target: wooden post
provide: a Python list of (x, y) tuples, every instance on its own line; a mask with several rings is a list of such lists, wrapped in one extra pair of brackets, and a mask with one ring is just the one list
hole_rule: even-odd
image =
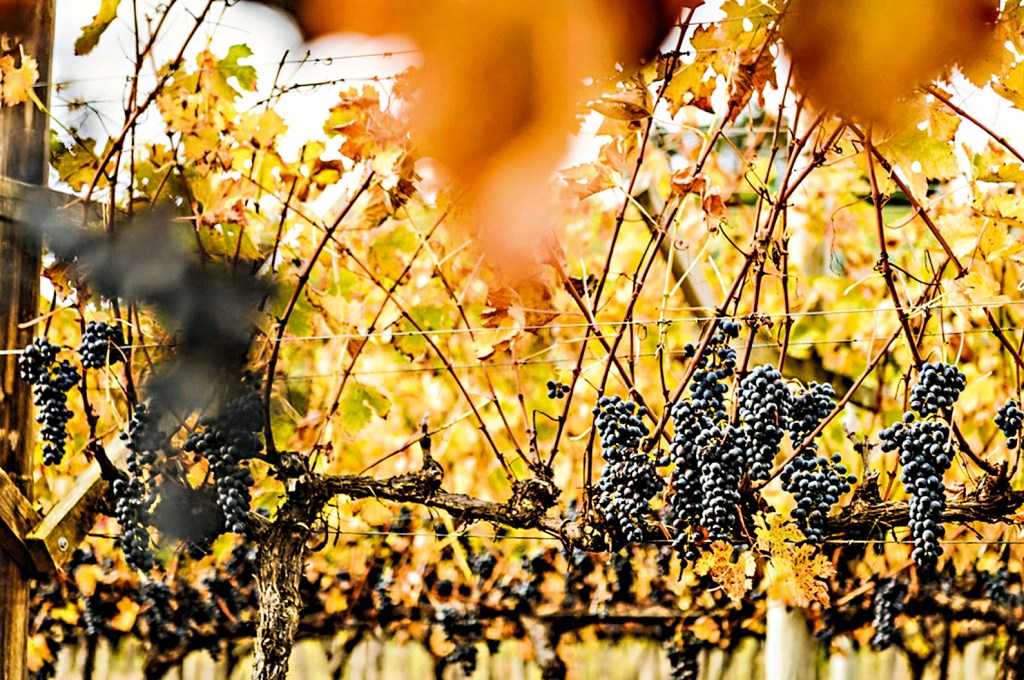
[(808, 628), (806, 618), (802, 609), (788, 607), (780, 600), (769, 598), (767, 605), (767, 625), (765, 649), (765, 680), (802, 680), (815, 677), (815, 641)]
[[(40, 251), (4, 215), (10, 214), (6, 209), (7, 198), (0, 197), (0, 350), (23, 348), (31, 339), (34, 329), (21, 327), (39, 314), (38, 294), (40, 270)], [(0, 358), (0, 467), (30, 502), (32, 496), (34, 439), (30, 388), (18, 378), (17, 355), (4, 353)], [(48, 116), (30, 102), (0, 109), (0, 176), (32, 184), (46, 185), (48, 175)], [(53, 35), (54, 0), (20, 0), (4, 3), (0, 12), (0, 51), (19, 62), (23, 53), (37, 60), (40, 77), (34, 94), (48, 107)], [(26, 677), (29, 577), (14, 557), (0, 550), (0, 678), (16, 680)]]

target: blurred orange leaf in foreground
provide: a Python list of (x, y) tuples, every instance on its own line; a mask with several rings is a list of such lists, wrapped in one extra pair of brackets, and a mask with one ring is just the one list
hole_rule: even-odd
[(473, 227), (492, 262), (513, 279), (528, 272), (533, 264), (544, 259), (551, 205), (549, 201), (551, 175), (565, 153), (586, 79), (613, 75), (616, 63), (627, 67), (655, 54), (683, 7), (696, 7), (704, 0), (648, 0), (626, 3), (609, 0), (522, 0), (515, 2), (456, 0), (367, 0), (345, 3), (323, 0), (302, 0), (294, 13), (307, 38), (334, 32), (404, 33), (423, 51), (423, 68), (417, 73), (418, 97), (408, 115), (421, 151), (442, 161), (455, 180), (467, 189)]
[(989, 46), (998, 9), (998, 0), (837, 0), (826, 2), (818, 0), (792, 0), (781, 26), (784, 44), (791, 57), (798, 86), (806, 90), (818, 104), (864, 123), (891, 123), (898, 100), (911, 92), (915, 87), (940, 75), (953, 64), (965, 65), (982, 55)]

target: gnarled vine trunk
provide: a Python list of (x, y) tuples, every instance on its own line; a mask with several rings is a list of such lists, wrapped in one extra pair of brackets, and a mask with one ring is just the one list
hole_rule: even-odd
[(1024, 627), (1019, 627), (1015, 630), (1008, 630), (1009, 639), (1002, 658), (999, 675), (999, 680), (1024, 680)]
[(293, 645), (298, 627), (299, 616), (302, 606), (299, 584), (304, 568), (308, 530), (302, 531), (294, 525), (278, 522), (269, 528), (259, 544), (256, 570), (259, 595), (259, 618), (257, 630), (253, 676), (254, 680), (285, 680)]

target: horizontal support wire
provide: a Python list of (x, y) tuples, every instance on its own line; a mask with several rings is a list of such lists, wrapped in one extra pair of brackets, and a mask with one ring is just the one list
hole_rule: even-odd
[[(334, 536), (389, 537), (435, 538), (441, 540), (452, 538), (460, 538), (496, 541), (561, 541), (559, 537), (544, 535), (517, 536), (467, 533), (452, 533), (381, 531), (364, 531), (327, 529), (316, 533)], [(902, 539), (883, 538), (873, 539), (826, 539), (821, 544), (843, 544), (847, 545), (876, 544), (913, 545), (914, 541), (910, 538)], [(948, 545), (1024, 545), (1024, 540), (996, 539), (940, 539), (938, 543)], [(121, 534), (93, 532), (86, 534), (91, 537), (115, 540), (121, 540)], [(669, 545), (674, 542), (669, 539), (653, 539), (636, 545)]]

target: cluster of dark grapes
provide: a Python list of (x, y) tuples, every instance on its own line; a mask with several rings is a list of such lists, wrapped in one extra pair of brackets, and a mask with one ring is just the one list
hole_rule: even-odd
[(485, 549), (479, 552), (471, 553), (469, 560), (469, 564), (470, 568), (477, 578), (479, 582), (485, 582), (491, 578), (497, 565), (497, 557), (490, 551)]
[(124, 357), (122, 347), (126, 345), (121, 326), (92, 321), (87, 323), (78, 350), (83, 368), (90, 369), (96, 369), (122, 361)]
[(700, 649), (695, 638), (688, 633), (681, 636), (676, 636), (669, 640), (665, 645), (670, 665), (670, 680), (697, 680), (700, 671), (698, 658)]
[(952, 408), (966, 385), (966, 376), (954, 366), (939, 362), (930, 362), (922, 365), (918, 382), (910, 391), (910, 408), (922, 416), (928, 416), (936, 414), (942, 409)]
[(37, 410), (36, 420), (41, 425), (40, 436), (43, 441), (43, 462), (47, 465), (58, 465), (64, 457), (67, 434), (66, 427), (73, 414), (67, 406), (68, 393), (79, 381), (79, 371), (66, 360), (57, 362), (59, 347), (40, 337), (35, 339), (24, 350), (19, 360), (19, 374), (22, 379), (33, 385), (33, 400)]
[(737, 397), (739, 414), (743, 430), (750, 447), (747, 459), (749, 477), (756, 481), (766, 480), (769, 476), (789, 422), (792, 397), (789, 388), (776, 368), (766, 364), (755, 368), (740, 381)]
[(555, 380), (547, 380), (548, 397), (554, 399), (562, 399), (569, 393), (569, 386)]
[(229, 531), (240, 534), (246, 534), (251, 497), (249, 489), (254, 482), (251, 472), (244, 462), (260, 455), (263, 449), (263, 443), (259, 436), (263, 431), (265, 415), (260, 395), (251, 376), (247, 376), (246, 380), (222, 406), (220, 412), (215, 416), (202, 418), (197, 429), (190, 434), (184, 445), (184, 450), (197, 453), (207, 458), (214, 476), (218, 498), (217, 503), (225, 517), (225, 528)]
[(516, 608), (522, 611), (533, 611), (541, 598), (541, 587), (546, 575), (555, 570), (543, 552), (530, 556), (523, 556), (521, 564), (524, 577), (513, 583), (509, 591), (515, 601)]
[(616, 553), (611, 558), (611, 566), (613, 577), (610, 581), (611, 591), (611, 603), (635, 604), (634, 588), (636, 580), (636, 576), (631, 555), (624, 555)]
[(605, 465), (598, 480), (595, 503), (611, 529), (612, 534), (628, 541), (642, 541), (644, 536), (644, 519), (650, 512), (650, 502), (661, 490), (663, 483), (650, 456), (640, 449), (641, 439), (650, 433), (643, 420), (647, 410), (617, 396), (602, 396), (594, 410), (594, 425), (600, 438)]
[(792, 512), (792, 518), (810, 543), (819, 543), (823, 541), (825, 524), (828, 514), (843, 494), (848, 493), (856, 480), (856, 475), (847, 474), (847, 469), (841, 462), (841, 454), (835, 453), (830, 458), (806, 453), (798, 456), (786, 467), (782, 474), (783, 489), (794, 496), (797, 505)]
[(1014, 593), (1009, 590), (1009, 570), (1005, 567), (1001, 567), (994, 572), (981, 572), (983, 596), (995, 603), (1002, 606), (1015, 607), (1021, 604), (1022, 598), (1020, 593)]
[(879, 651), (889, 648), (893, 641), (895, 619), (902, 612), (907, 591), (906, 583), (891, 578), (887, 578), (879, 581), (876, 585), (872, 604), (873, 610), (873, 624), (875, 632), (870, 642), (873, 649)]
[(592, 600), (595, 590), (593, 585), (588, 581), (588, 577), (596, 571), (595, 559), (592, 553), (577, 549), (573, 549), (570, 553), (565, 555), (568, 567), (565, 577), (565, 596), (564, 603), (567, 608), (575, 606), (587, 606)]
[(678, 554), (690, 560), (697, 560), (698, 552), (689, 539), (689, 530), (697, 525), (702, 514), (703, 502), (703, 490), (701, 486), (700, 467), (702, 449), (719, 431), (705, 416), (694, 411), (689, 401), (679, 401), (670, 409), (674, 427), (674, 433), (669, 450), (669, 460), (665, 462), (674, 464), (669, 481), (671, 491), (667, 499), (666, 512), (666, 523), (671, 524), (674, 530), (673, 546)]
[(156, 565), (150, 546), (150, 537), (146, 524), (153, 499), (149, 493), (147, 473), (157, 459), (159, 452), (170, 446), (167, 436), (159, 431), (159, 415), (144, 404), (136, 407), (127, 432), (120, 435), (128, 450), (126, 457), (127, 475), (113, 481), (112, 490), (115, 501), (114, 513), (122, 530), (121, 541), (122, 549), (129, 565), (142, 571), (149, 571)]
[[(792, 396), (790, 415), (787, 425), (787, 429), (794, 446), (798, 446), (807, 436), (811, 434), (832, 411), (835, 404), (836, 394), (831, 384), (812, 381), (808, 387), (796, 391)], [(814, 443), (807, 448), (816, 448)]]
[[(747, 454), (745, 446), (746, 438), (742, 429), (728, 426), (725, 396), (728, 391), (726, 380), (734, 375), (737, 358), (736, 351), (728, 344), (739, 335), (740, 324), (727, 320), (721, 322), (710, 340), (706, 352), (700, 358), (691, 378), (689, 399), (674, 403), (670, 410), (674, 426), (674, 433), (667, 458), (660, 463), (673, 465), (669, 480), (671, 492), (667, 499), (667, 516), (674, 529), (673, 545), (677, 553), (685, 559), (696, 559), (698, 553), (695, 543), (703, 536), (690, 537), (697, 526), (706, 526), (711, 540), (728, 540), (734, 528), (739, 498), (738, 488)], [(683, 355), (692, 358), (696, 351), (693, 345), (686, 345)]]
[(730, 424), (727, 428), (727, 433), (721, 445), (705, 450), (701, 467), (701, 486), (704, 493), (703, 510), (700, 523), (708, 531), (708, 538), (712, 541), (727, 541), (731, 539), (738, 521), (738, 508), (742, 500), (739, 487), (744, 468), (744, 460), (749, 447), (749, 443), (742, 429)]
[(189, 620), (182, 621), (176, 614), (175, 602), (177, 598), (168, 585), (159, 581), (145, 581), (140, 588), (139, 597), (140, 611), (148, 626), (148, 637), (157, 650), (163, 652), (174, 650), (187, 643), (190, 636)]
[(1007, 440), (1007, 447), (1014, 450), (1019, 444), (1021, 431), (1024, 426), (1024, 411), (1021, 410), (1020, 405), (1016, 400), (1010, 399), (998, 410), (995, 422)]
[(483, 636), (483, 624), (475, 613), (461, 610), (452, 606), (439, 606), (435, 613), (436, 620), (441, 627), (447, 639), (455, 644), (455, 650), (444, 659), (449, 664), (460, 664), (466, 676), (471, 676), (477, 668), (478, 652), (474, 642)]
[(942, 420), (918, 420), (910, 413), (906, 413), (903, 420), (880, 432), (881, 448), (883, 452), (898, 451), (902, 468), (901, 478), (910, 497), (909, 506), (910, 512), (909, 523), (914, 541), (912, 557), (920, 568), (926, 571), (933, 571), (942, 552), (939, 541), (946, 534), (941, 518), (946, 505), (943, 475), (951, 464), (950, 433), (949, 426)]

